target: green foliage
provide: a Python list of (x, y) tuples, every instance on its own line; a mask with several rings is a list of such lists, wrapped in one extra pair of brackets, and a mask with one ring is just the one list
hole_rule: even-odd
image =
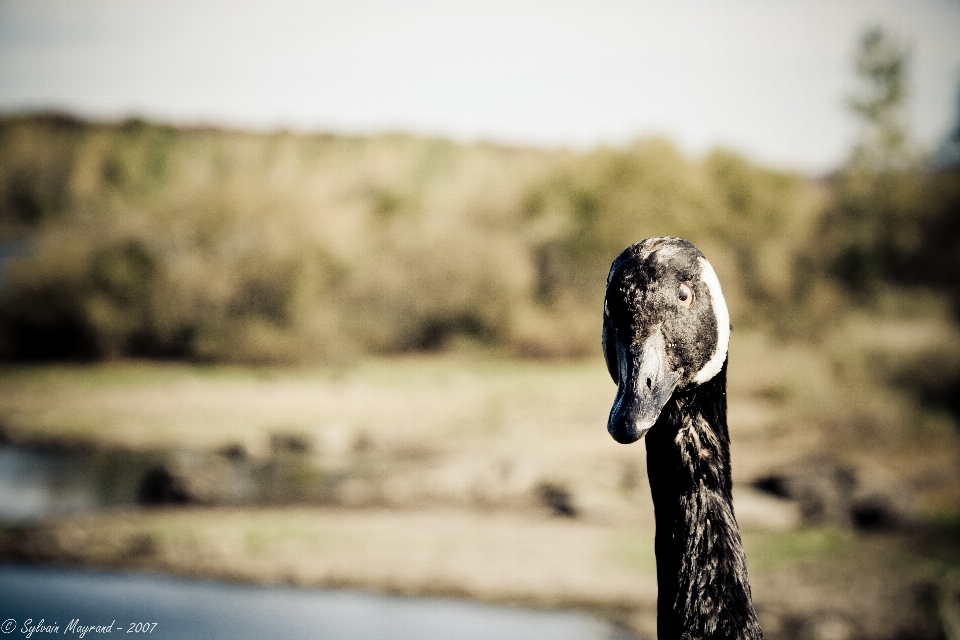
[(595, 284), (604, 281), (611, 260), (627, 243), (654, 235), (674, 235), (689, 238), (709, 253), (713, 262), (730, 276), (723, 279), (741, 305), (735, 310), (736, 320), (750, 324), (780, 322), (780, 305), (790, 303), (796, 288), (794, 262), (819, 211), (814, 185), (800, 176), (761, 168), (728, 151), (716, 151), (700, 162), (685, 159), (665, 140), (642, 141), (626, 151), (601, 150), (587, 156), (560, 174), (529, 206), (530, 215), (562, 219), (557, 234), (537, 249), (540, 300), (550, 303), (563, 291), (577, 291), (590, 296), (588, 302), (598, 307), (603, 291)]
[(836, 176), (833, 186), (834, 198), (824, 220), (824, 263), (829, 265), (830, 273), (851, 288), (861, 299), (875, 294), (877, 288), (885, 283), (909, 286), (926, 286), (946, 289), (960, 304), (955, 275), (960, 267), (960, 217), (960, 173), (947, 171), (932, 173), (919, 167), (877, 172), (851, 167)]
[(9, 120), (0, 125), (0, 194), (0, 228), (6, 229), (21, 225), (35, 225), (61, 212), (68, 204), (70, 184), (76, 152), (77, 132), (84, 127), (80, 122), (64, 116), (36, 116), (30, 131), (25, 131), (18, 120)]
[(686, 158), (665, 140), (645, 140), (625, 149), (601, 149), (588, 154), (512, 149), (395, 135), (370, 138), (245, 133), (204, 129), (177, 129), (136, 120), (98, 125), (47, 116), (8, 118), (0, 122), (0, 334), (0, 353), (7, 358), (182, 358), (204, 361), (283, 362), (342, 359), (358, 353), (440, 349), (467, 343), (524, 355), (554, 357), (596, 353), (598, 316), (608, 264), (628, 244), (653, 235), (682, 235), (702, 246), (721, 273), (737, 323), (779, 322), (797, 287), (793, 265), (819, 212), (816, 186), (799, 176), (760, 168), (729, 152), (715, 152), (702, 161)]

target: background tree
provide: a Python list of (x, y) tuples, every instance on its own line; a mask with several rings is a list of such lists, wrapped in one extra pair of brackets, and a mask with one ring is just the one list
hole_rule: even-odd
[(876, 26), (866, 31), (861, 39), (855, 67), (862, 85), (850, 99), (849, 103), (854, 113), (862, 118), (865, 129), (864, 135), (855, 148), (853, 162), (879, 170), (900, 167), (909, 162), (906, 143), (907, 133), (904, 121), (910, 57), (909, 50), (881, 28)]
[(827, 273), (845, 285), (863, 301), (870, 299), (885, 282), (911, 283), (919, 275), (914, 261), (922, 246), (931, 214), (927, 185), (916, 158), (908, 150), (908, 138), (903, 119), (908, 84), (909, 51), (880, 27), (867, 30), (862, 38), (854, 64), (861, 85), (849, 103), (853, 113), (862, 120), (862, 134), (847, 165), (831, 179), (831, 203), (826, 212), (817, 262), (826, 267)]

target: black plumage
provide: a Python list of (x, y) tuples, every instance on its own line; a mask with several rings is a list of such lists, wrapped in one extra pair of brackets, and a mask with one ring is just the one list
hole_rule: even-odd
[(726, 407), (726, 362), (729, 319), (713, 268), (691, 243), (670, 237), (647, 239), (628, 248), (615, 260), (608, 279), (604, 313), (604, 353), (618, 392), (607, 428), (618, 442), (632, 442), (646, 434), (647, 465), (657, 524), (656, 541), (658, 584), (658, 639), (665, 640), (676, 638), (763, 638), (751, 599), (745, 557), (733, 509)]

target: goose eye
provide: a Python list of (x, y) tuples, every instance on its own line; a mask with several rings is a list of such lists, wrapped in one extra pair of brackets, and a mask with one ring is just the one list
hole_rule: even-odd
[(678, 290), (678, 299), (681, 306), (688, 308), (692, 305), (695, 295), (689, 284), (685, 283), (680, 283)]

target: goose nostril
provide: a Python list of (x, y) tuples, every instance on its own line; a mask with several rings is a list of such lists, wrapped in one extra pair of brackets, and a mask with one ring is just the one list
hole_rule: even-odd
[(646, 385), (648, 389), (651, 389), (652, 387), (652, 382), (651, 378), (647, 378), (646, 381)]

